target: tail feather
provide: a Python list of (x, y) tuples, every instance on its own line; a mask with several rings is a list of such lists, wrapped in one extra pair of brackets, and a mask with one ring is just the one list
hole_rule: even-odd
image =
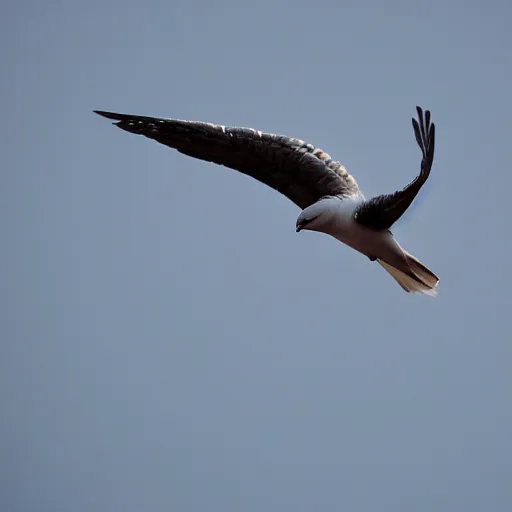
[(421, 293), (426, 295), (433, 296), (437, 296), (437, 286), (439, 282), (439, 278), (416, 258), (403, 250), (406, 260), (406, 267), (403, 269), (398, 269), (379, 259), (377, 261), (398, 283), (405, 291)]

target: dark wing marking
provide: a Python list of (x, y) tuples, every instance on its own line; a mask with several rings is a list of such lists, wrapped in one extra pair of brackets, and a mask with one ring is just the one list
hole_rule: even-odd
[(356, 182), (340, 163), (332, 160), (328, 154), (310, 144), (298, 139), (262, 132), (249, 128), (226, 127), (209, 123), (120, 114), (101, 111), (94, 111), (100, 115), (115, 120), (118, 127), (129, 132), (146, 136), (189, 156), (222, 165), (239, 171), (277, 190), (303, 209), (327, 195), (354, 195), (360, 193)]
[(417, 107), (419, 123), (414, 119), (412, 120), (415, 136), (422, 153), (421, 169), (419, 175), (404, 188), (392, 194), (377, 196), (361, 204), (354, 213), (354, 217), (357, 222), (367, 227), (377, 230), (389, 229), (406, 211), (430, 175), (434, 155), (435, 137), (435, 125), (430, 123), (430, 111), (425, 111), (425, 119), (421, 107)]

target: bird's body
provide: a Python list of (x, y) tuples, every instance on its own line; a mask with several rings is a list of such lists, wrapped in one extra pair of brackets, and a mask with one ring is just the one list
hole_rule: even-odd
[(261, 181), (285, 195), (302, 209), (296, 224), (296, 231), (311, 230), (325, 233), (365, 255), (372, 261), (378, 261), (406, 291), (435, 295), (439, 279), (426, 267), (400, 247), (389, 228), (407, 209), (428, 177), (433, 159), (435, 128), (430, 122), (430, 112), (426, 112), (424, 122), (422, 109), (418, 108), (420, 124), (413, 119), (414, 131), (423, 156), (420, 174), (405, 188), (393, 194), (378, 196), (367, 201), (360, 191), (356, 181), (338, 161), (333, 161), (327, 153), (299, 139), (271, 134), (248, 128), (233, 128), (209, 123), (137, 116), (96, 111), (100, 115), (117, 121), (117, 126), (129, 132), (144, 135), (190, 156), (230, 167)]
[(369, 257), (378, 257), (386, 252), (390, 232), (382, 231), (375, 232), (355, 222), (353, 217), (356, 210), (364, 201), (363, 195), (341, 198), (337, 196), (324, 198), (305, 210), (299, 217), (296, 230), (302, 231), (302, 219), (310, 219), (314, 214), (315, 220), (307, 223), (309, 229), (325, 233), (356, 250)]
[(354, 216), (357, 211), (365, 202), (364, 195), (355, 195), (346, 198), (334, 197), (323, 198), (301, 212), (297, 221), (296, 230), (301, 232), (303, 223), (311, 230), (328, 234), (346, 245), (366, 256), (372, 261), (377, 260), (398, 282), (405, 291), (415, 291), (430, 295), (435, 295), (438, 278), (415, 258), (402, 248), (388, 229), (380, 230), (375, 230), (360, 224), (354, 220)]

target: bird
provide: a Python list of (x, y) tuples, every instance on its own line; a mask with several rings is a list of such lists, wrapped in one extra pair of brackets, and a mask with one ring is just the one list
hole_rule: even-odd
[(92, 112), (114, 121), (114, 125), (125, 131), (145, 136), (188, 156), (227, 167), (243, 173), (276, 190), (302, 209), (296, 221), (296, 232), (315, 231), (329, 235), (381, 265), (406, 292), (436, 296), (439, 279), (433, 272), (399, 245), (390, 228), (407, 210), (429, 177), (433, 163), (435, 140), (435, 125), (431, 120), (431, 112), (416, 106), (418, 119), (412, 118), (414, 135), (422, 154), (419, 174), (403, 188), (390, 194), (384, 194), (366, 199), (353, 176), (347, 172), (346, 168), (321, 149), (298, 138), (264, 132), (252, 128), (232, 127), (205, 122), (132, 115), (96, 110)]

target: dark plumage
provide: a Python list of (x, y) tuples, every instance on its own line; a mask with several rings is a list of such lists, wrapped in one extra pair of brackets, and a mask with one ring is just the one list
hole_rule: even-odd
[(419, 123), (414, 119), (412, 120), (415, 136), (423, 156), (419, 175), (403, 189), (391, 194), (377, 196), (361, 204), (354, 213), (355, 220), (360, 224), (375, 230), (382, 230), (389, 229), (404, 213), (409, 207), (429, 176), (433, 162), (435, 141), (435, 125), (430, 123), (430, 111), (425, 111), (425, 119), (421, 107), (417, 107)]
[(314, 203), (323, 196), (336, 195), (345, 196), (359, 194), (357, 183), (339, 162), (333, 161), (327, 153), (299, 139), (261, 132), (251, 128), (226, 127), (209, 123), (129, 115), (100, 111), (94, 111), (99, 115), (115, 120), (118, 127), (131, 133), (140, 134), (173, 148), (186, 155), (225, 166), (241, 172), (277, 190), (303, 209)]

